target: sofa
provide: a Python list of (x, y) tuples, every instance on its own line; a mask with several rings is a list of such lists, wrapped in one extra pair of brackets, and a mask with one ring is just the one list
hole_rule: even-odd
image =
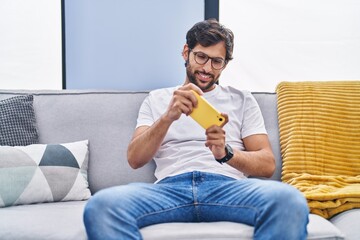
[[(15, 96), (32, 95), (39, 144), (52, 144), (69, 143), (86, 140), (88, 144), (88, 165), (83, 170), (86, 177), (91, 194), (108, 187), (135, 182), (155, 182), (154, 174), (155, 164), (152, 162), (140, 169), (134, 170), (128, 165), (126, 154), (128, 145), (135, 127), (138, 111), (143, 100), (149, 92), (135, 92), (100, 90), (0, 90), (0, 100), (7, 99)], [(61, 200), (31, 204), (22, 204), (0, 208), (0, 239), (49, 239), (53, 240), (57, 239), (78, 240), (87, 238), (83, 222), (83, 210), (88, 197), (84, 196), (84, 200)], [(140, 229), (144, 240), (160, 239), (252, 239), (253, 233), (253, 227), (243, 224), (227, 222), (215, 222), (211, 223), (169, 223), (150, 226)], [(308, 239), (346, 239), (351, 240), (360, 239), (360, 209), (353, 209), (340, 213), (329, 220), (314, 214), (310, 214), (308, 228)], [(271, 180), (281, 181), (282, 160), (280, 151), (276, 93), (253, 93), (261, 109), (274, 153), (276, 158), (276, 170)]]

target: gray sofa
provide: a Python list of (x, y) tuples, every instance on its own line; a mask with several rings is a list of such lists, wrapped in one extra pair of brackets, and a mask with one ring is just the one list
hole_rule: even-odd
[[(88, 173), (89, 186), (92, 194), (107, 187), (135, 182), (151, 182), (155, 180), (153, 173), (155, 166), (153, 162), (138, 170), (134, 170), (129, 167), (126, 157), (126, 150), (136, 123), (137, 114), (141, 103), (148, 93), (144, 92), (98, 91), (78, 91), (70, 90), (48, 91), (40, 91), (0, 90), (0, 100), (18, 95), (29, 94), (34, 94), (34, 106), (40, 143), (65, 143), (88, 139), (90, 155)], [(0, 239), (87, 239), (82, 219), (83, 208), (87, 201), (69, 201), (67, 202), (43, 203), (0, 208)], [(142, 234), (145, 240), (158, 239), (252, 239), (253, 228), (247, 225), (227, 222), (215, 222), (213, 223), (170, 223), (151, 226), (141, 229)], [(316, 215), (311, 214), (308, 229), (308, 239), (360, 239), (360, 208), (341, 213), (329, 220)], [(277, 170), (271, 179), (280, 180), (281, 172), (281, 161), (279, 141), (276, 103), (277, 98), (275, 93), (253, 93), (261, 108), (277, 163)]]

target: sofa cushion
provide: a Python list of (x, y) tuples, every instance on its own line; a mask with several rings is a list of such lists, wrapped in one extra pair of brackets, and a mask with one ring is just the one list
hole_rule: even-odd
[(51, 202), (77, 200), (82, 200), (90, 198), (90, 191), (88, 187), (87, 175), (88, 157), (88, 140), (78, 142), (62, 144), (36, 144), (25, 146), (0, 146), (0, 207), (45, 202)]
[[(233, 239), (253, 239), (253, 232), (254, 228), (251, 226), (243, 224), (231, 222), (212, 222), (210, 223), (202, 222), (200, 223), (166, 223), (148, 226), (141, 229), (142, 236), (145, 240), (149, 240), (188, 239), (203, 239), (205, 240), (210, 239), (214, 240)], [(307, 228), (308, 232), (307, 240), (338, 240), (345, 239), (343, 235), (338, 228), (337, 228), (330, 222), (324, 218), (314, 214), (309, 214), (309, 223)]]
[(318, 215), (314, 214), (310, 214), (309, 217), (309, 223), (307, 227), (308, 233), (308, 235), (307, 240), (338, 240), (345, 239), (343, 233), (334, 225), (331, 222), (324, 218)]
[(15, 206), (4, 208), (0, 208), (0, 240), (58, 240), (87, 240), (84, 224), (83, 226), (83, 211), (86, 201), (72, 201), (70, 202), (61, 202)]
[(153, 225), (145, 227), (141, 229), (141, 233), (144, 240), (161, 240), (178, 239), (184, 240), (189, 239), (218, 240), (225, 239), (229, 240), (242, 239), (244, 240), (249, 239), (253, 239), (253, 227), (243, 224), (231, 222), (201, 222), (199, 223), (166, 223)]
[(341, 231), (345, 236), (346, 240), (359, 240), (360, 238), (359, 224), (360, 214), (360, 209), (353, 209), (341, 213), (337, 215), (330, 219), (330, 220), (337, 228), (341, 230)]
[(40, 91), (34, 94), (34, 105), (36, 116), (40, 143), (59, 142), (71, 142), (83, 139), (89, 139), (90, 162), (89, 167), (89, 183), (92, 194), (106, 187), (134, 182), (153, 182), (156, 180), (154, 176), (155, 163), (153, 161), (139, 169), (134, 170), (129, 165), (127, 159), (127, 146), (130, 141), (135, 128), (138, 111), (143, 100), (147, 96), (147, 92), (133, 92), (133, 93), (110, 91), (101, 91), (68, 90), (64, 91), (44, 92)]
[(272, 93), (252, 93), (260, 107), (264, 120), (265, 125), (268, 135), (269, 140), (274, 154), (276, 167), (275, 172), (271, 178), (271, 179), (281, 181), (281, 171), (282, 161), (280, 149), (279, 138), (278, 121), (277, 108), (277, 98), (276, 94)]
[(36, 126), (36, 121), (33, 106), (33, 95), (25, 95), (23, 96), (17, 96), (5, 99), (0, 101), (0, 145), (21, 146), (38, 143), (38, 136)]

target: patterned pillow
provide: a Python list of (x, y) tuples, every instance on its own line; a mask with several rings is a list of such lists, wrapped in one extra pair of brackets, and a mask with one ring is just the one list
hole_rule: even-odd
[(91, 194), (88, 185), (87, 177), (88, 159), (89, 152), (88, 149), (88, 140), (78, 142), (61, 144), (37, 144), (25, 146), (0, 146), (0, 207), (46, 202), (68, 201), (75, 200), (84, 200), (89, 198)]
[(17, 146), (23, 146), (38, 143), (38, 136), (36, 126), (36, 122), (35, 115), (33, 107), (33, 95), (26, 95), (24, 96), (19, 96), (13, 97), (0, 101), (0, 145)]

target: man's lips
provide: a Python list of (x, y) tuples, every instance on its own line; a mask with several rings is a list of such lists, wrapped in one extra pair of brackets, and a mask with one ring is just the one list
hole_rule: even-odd
[(204, 81), (206, 82), (213, 79), (213, 75), (212, 74), (208, 74), (203, 72), (196, 72), (197, 75), (200, 81)]

